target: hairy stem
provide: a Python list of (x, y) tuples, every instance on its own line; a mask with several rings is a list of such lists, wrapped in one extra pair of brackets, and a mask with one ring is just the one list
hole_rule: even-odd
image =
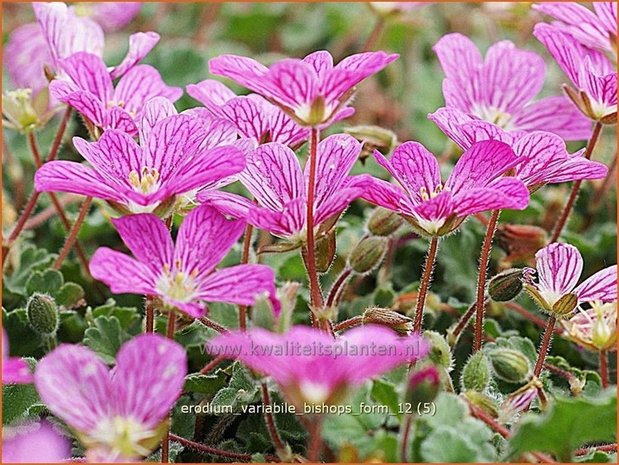
[(402, 430), (401, 440), (400, 445), (400, 458), (403, 463), (408, 463), (408, 456), (410, 433), (412, 428), (413, 418), (413, 414), (407, 414), (404, 419)]
[(432, 237), (426, 257), (424, 266), (424, 270), (422, 279), (418, 293), (415, 315), (413, 329), (414, 332), (420, 332), (422, 327), (424, 308), (427, 294), (431, 281), (438, 248), (438, 237)]
[(72, 248), (76, 240), (84, 220), (92, 203), (93, 197), (86, 197), (83, 203), (78, 216), (70, 231), (67, 239), (65, 243), (53, 265), (53, 269), (59, 270)]
[[(195, 451), (218, 456), (234, 459), (234, 460), (250, 462), (252, 461), (252, 455), (248, 454), (225, 451), (220, 449), (215, 448), (186, 439), (172, 433), (170, 433), (170, 440), (177, 442), (186, 447)], [(268, 454), (264, 457), (270, 461), (279, 461), (277, 457)]]
[(154, 315), (155, 311), (154, 304), (154, 296), (146, 296), (145, 309), (145, 332), (150, 333), (154, 333)]
[[(285, 451), (287, 447), (280, 435), (273, 415), (268, 409), (265, 409), (264, 417), (267, 429), (272, 442), (275, 449), (278, 453)], [(271, 406), (271, 401), (270, 394), (266, 383), (262, 381), (261, 385), (262, 403), (266, 406)]]
[[(549, 243), (557, 242), (560, 237), (563, 230), (566, 225), (574, 205), (579, 193), (582, 182), (582, 180), (578, 180), (573, 183), (571, 191), (567, 201), (558, 220), (557, 221), (553, 230)], [(590, 159), (594, 148), (598, 142), (602, 127), (602, 123), (596, 121), (592, 135), (587, 145), (584, 156), (586, 159)]]
[(545, 329), (543, 334), (542, 339), (539, 350), (538, 357), (534, 370), (534, 376), (539, 377), (540, 374), (544, 365), (544, 362), (551, 343), (553, 332), (554, 327), (556, 323), (556, 316), (553, 314), (548, 318)]
[(308, 460), (311, 462), (318, 462), (322, 451), (323, 444), (321, 432), (322, 422), (322, 418), (318, 417), (310, 422), (310, 426), (308, 448)]
[[(253, 229), (253, 225), (247, 224), (245, 228), (241, 261), (241, 264), (248, 264), (250, 255)], [(248, 306), (243, 305), (239, 305), (239, 327), (241, 331), (245, 331), (247, 327), (247, 316)]]
[[(169, 463), (169, 453), (170, 431), (170, 425), (168, 420), (168, 422), (165, 433), (161, 443), (161, 463)], [(171, 340), (174, 340), (175, 325), (176, 319), (176, 314), (174, 310), (169, 310), (168, 314), (168, 318), (166, 328), (166, 337)]]
[(220, 324), (212, 320), (207, 317), (203, 317), (199, 319), (199, 321), (206, 326), (220, 333), (224, 333), (228, 331), (229, 330)]
[[(453, 340), (455, 345), (460, 335), (470, 322), (471, 319), (475, 313), (476, 307), (476, 303), (472, 303), (469, 307), (465, 313), (460, 317), (456, 326), (453, 330), (450, 335)], [(484, 304), (487, 304), (488, 300), (486, 297)]]
[(475, 308), (476, 308), (475, 332), (473, 348), (473, 354), (481, 349), (483, 336), (483, 327), (486, 302), (485, 296), (486, 288), (486, 281), (489, 261), (492, 247), (492, 243), (500, 214), (500, 210), (493, 211), (488, 223), (482, 247), (479, 265), (479, 269), (477, 285), (477, 291)]
[(35, 191), (33, 191), (24, 208), (21, 214), (8, 238), (5, 242), (3, 246), (2, 257), (3, 264), (7, 253), (12, 245), (19, 236), (32, 212), (38, 200), (40, 193)]
[(372, 29), (363, 46), (362, 51), (365, 52), (372, 51), (375, 47), (379, 40), (384, 30), (385, 24), (385, 19), (381, 16), (377, 16), (376, 20)]
[(603, 388), (607, 388), (609, 386), (608, 363), (608, 356), (606, 350), (599, 350), (599, 368), (600, 376)]
[(352, 272), (352, 268), (346, 267), (340, 274), (336, 280), (333, 284), (327, 297), (326, 306), (329, 307), (335, 306), (339, 300), (339, 296), (341, 295), (346, 284)]
[(207, 374), (209, 373), (216, 367), (226, 359), (224, 356), (217, 356), (212, 360), (205, 365), (200, 371), (201, 374)]
[(363, 324), (363, 316), (358, 315), (349, 319), (348, 319), (336, 324), (333, 329), (335, 333), (336, 332), (342, 331), (353, 327), (359, 326)]

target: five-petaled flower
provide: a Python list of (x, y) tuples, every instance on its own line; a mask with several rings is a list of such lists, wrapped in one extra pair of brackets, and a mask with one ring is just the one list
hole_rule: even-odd
[(164, 97), (174, 102), (182, 96), (182, 88), (167, 86), (156, 69), (148, 65), (137, 65), (130, 69), (118, 82), (115, 88), (106, 66), (101, 57), (85, 52), (80, 52), (60, 61), (59, 66), (68, 77), (68, 80), (58, 79), (50, 82), (50, 93), (56, 99), (72, 106), (98, 128), (105, 129), (117, 129), (136, 136), (138, 130), (135, 120), (140, 118), (145, 102), (155, 97)]
[(68, 161), (53, 161), (44, 164), (35, 174), (35, 186), (38, 191), (58, 191), (80, 194), (106, 200), (122, 213), (154, 212), (166, 216), (176, 197), (229, 177), (241, 171), (245, 165), (243, 151), (230, 145), (212, 147), (211, 136), (201, 119), (182, 114), (166, 116), (165, 107), (158, 105), (153, 110), (144, 113), (140, 126), (140, 146), (128, 134), (112, 129), (105, 131), (97, 142), (89, 142), (76, 136), (73, 141), (76, 148), (93, 167), (88, 167), (80, 163)]
[(334, 66), (333, 58), (328, 51), (317, 51), (301, 59), (288, 58), (278, 61), (269, 68), (250, 58), (233, 55), (222, 55), (209, 61), (210, 73), (227, 77), (235, 81), (278, 105), (301, 125), (316, 127), (350, 115), (354, 110), (347, 106), (357, 85), (369, 76), (378, 72), (398, 58), (398, 54), (388, 54), (384, 52), (367, 52), (349, 56)]
[(420, 234), (431, 236), (440, 236), (451, 233), (458, 228), (468, 215), (496, 209), (523, 209), (528, 205), (529, 193), (522, 181), (516, 178), (502, 176), (518, 165), (518, 158), (507, 144), (499, 141), (484, 141), (473, 144), (459, 159), (447, 181), (442, 183), (438, 161), (434, 155), (417, 142), (406, 142), (400, 145), (389, 160), (375, 150), (376, 161), (396, 179), (400, 186), (396, 186), (380, 179), (371, 178), (363, 198), (370, 202), (401, 214)]
[(18, 357), (9, 357), (9, 343), (6, 331), (3, 328), (2, 333), (2, 384), (24, 384), (31, 383), (33, 379), (30, 369), (26, 361)]
[(591, 123), (578, 112), (565, 96), (547, 97), (534, 102), (531, 100), (542, 90), (545, 74), (545, 65), (543, 59), (535, 53), (517, 49), (511, 41), (498, 42), (489, 48), (484, 59), (472, 41), (463, 35), (455, 33), (445, 35), (434, 47), (446, 77), (443, 83), (443, 90), (447, 111), (438, 112), (428, 116), (446, 133), (450, 123), (456, 120), (461, 122), (478, 119), (493, 123), (510, 132), (541, 130), (549, 131), (557, 134), (566, 140), (586, 140), (591, 135)]
[(558, 243), (554, 243), (547, 246), (536, 253), (536, 269), (525, 269), (524, 276), (525, 289), (543, 310), (563, 318), (571, 316), (578, 305), (597, 301), (604, 302), (617, 302), (617, 265), (612, 265), (594, 274), (577, 286), (583, 269), (583, 260), (579, 251), (573, 245)]
[(304, 326), (294, 326), (284, 334), (276, 334), (257, 327), (245, 333), (229, 332), (218, 336), (209, 342), (207, 347), (212, 355), (239, 359), (250, 368), (273, 378), (279, 385), (289, 401), (298, 406), (306, 404), (337, 404), (344, 401), (350, 390), (373, 377), (387, 372), (400, 365), (421, 359), (428, 353), (429, 347), (426, 340), (415, 334), (403, 338), (389, 328), (373, 325), (365, 325), (348, 331), (336, 339), (322, 331)]
[[(198, 200), (215, 206), (225, 213), (238, 217), (246, 218), (249, 223), (287, 240), (291, 244), (302, 245), (306, 238), (306, 198), (308, 178), (307, 167), (304, 174), (295, 153), (288, 147), (275, 143), (268, 143), (260, 146), (247, 156), (247, 165), (244, 171), (238, 175), (239, 179), (254, 197), (256, 204), (241, 196), (220, 192), (202, 192), (198, 194)], [(367, 175), (350, 176), (349, 173), (358, 157), (361, 150), (361, 143), (347, 135), (334, 135), (326, 138), (318, 144), (316, 196), (314, 206), (315, 229), (332, 227), (330, 220), (338, 217), (354, 199), (358, 198), (364, 191), (369, 179)]]
[(128, 215), (113, 221), (123, 241), (135, 257), (104, 247), (98, 249), (91, 259), (90, 270), (93, 277), (106, 283), (114, 293), (131, 293), (158, 296), (167, 307), (177, 309), (193, 317), (204, 317), (207, 302), (220, 302), (242, 305), (253, 305), (260, 296), (269, 297), (275, 314), (279, 312), (279, 302), (276, 296), (273, 271), (265, 265), (253, 264), (243, 264), (219, 270), (214, 269), (237, 241), (243, 232), (245, 225), (241, 220), (229, 221), (213, 207), (201, 206), (191, 211), (185, 218), (179, 230), (175, 245), (164, 222), (156, 216), (149, 214)]
[(52, 413), (65, 421), (87, 449), (86, 457), (94, 461), (129, 461), (138, 459), (147, 455), (156, 448), (167, 427), (167, 415), (181, 394), (187, 369), (187, 357), (185, 349), (180, 345), (158, 334), (141, 334), (122, 345), (116, 356), (116, 365), (111, 371), (98, 355), (84, 346), (63, 344), (47, 355), (38, 363), (35, 373), (35, 384), (41, 398)]

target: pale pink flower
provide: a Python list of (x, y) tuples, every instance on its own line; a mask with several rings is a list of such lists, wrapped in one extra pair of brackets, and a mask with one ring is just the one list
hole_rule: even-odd
[(113, 220), (115, 226), (123, 241), (135, 258), (105, 247), (99, 248), (94, 254), (90, 263), (90, 270), (93, 277), (106, 283), (114, 293), (129, 293), (159, 296), (166, 305), (180, 310), (193, 317), (200, 317), (207, 313), (207, 302), (221, 302), (240, 305), (254, 305), (260, 296), (269, 297), (275, 313), (279, 313), (279, 303), (276, 296), (273, 271), (267, 266), (255, 264), (243, 264), (219, 270), (215, 268), (241, 236), (245, 226), (243, 221), (229, 221), (215, 209), (207, 206), (202, 206), (194, 209), (186, 216), (179, 230), (175, 244), (165, 223), (154, 215), (148, 214), (132, 215)]
[(41, 398), (51, 412), (66, 422), (88, 450), (87, 455), (104, 456), (109, 461), (121, 459), (128, 461), (148, 455), (157, 446), (164, 432), (168, 415), (181, 393), (187, 371), (187, 358), (185, 350), (182, 346), (157, 334), (141, 334), (125, 343), (116, 355), (116, 366), (110, 370), (101, 358), (88, 348), (78, 345), (63, 344), (47, 355), (38, 363), (35, 373), (35, 384)]
[(564, 89), (577, 108), (585, 115), (592, 120), (608, 124), (616, 124), (617, 114), (617, 68), (603, 53), (583, 46), (572, 36), (550, 25), (540, 23), (535, 26), (534, 33), (535, 37), (542, 42), (564, 72), (568, 76), (575, 88), (564, 85)]
[(365, 325), (346, 332), (336, 339), (320, 330), (304, 326), (294, 326), (285, 334), (272, 333), (260, 328), (254, 328), (247, 332), (229, 332), (218, 336), (209, 342), (207, 347), (212, 356), (222, 356), (233, 359), (237, 358), (253, 370), (269, 376), (278, 384), (289, 400), (296, 405), (311, 404), (337, 404), (342, 402), (351, 389), (374, 377), (387, 372), (400, 365), (421, 359), (428, 353), (429, 345), (418, 335), (402, 337), (390, 329), (373, 325)]
[(187, 85), (187, 93), (204, 105), (207, 110), (214, 116), (231, 122), (242, 137), (252, 138), (259, 143), (275, 142), (291, 146), (295, 146), (305, 141), (309, 135), (309, 129), (300, 126), (280, 109), (267, 101), (259, 95), (237, 96), (223, 84), (214, 80), (205, 80), (195, 84)]
[[(286, 146), (275, 143), (263, 144), (247, 155), (247, 165), (244, 171), (239, 174), (238, 178), (254, 197), (256, 204), (241, 196), (220, 192), (202, 192), (198, 194), (198, 200), (215, 206), (225, 213), (234, 216), (244, 218), (252, 225), (265, 230), (294, 244), (301, 245), (306, 239), (306, 219), (308, 171), (307, 165), (304, 173), (294, 152)], [(318, 143), (317, 159), (316, 193), (314, 207), (315, 228), (319, 230), (322, 225), (337, 217), (348, 207), (350, 203), (364, 192), (369, 177), (365, 175), (352, 176), (348, 175), (361, 151), (361, 143), (347, 135), (332, 135)]]
[(598, 301), (588, 302), (590, 307), (586, 309), (581, 306), (577, 307), (577, 311), (571, 318), (560, 320), (565, 331), (564, 335), (577, 344), (588, 349), (596, 351), (605, 350), (612, 351), (616, 350), (617, 336), (617, 301), (604, 303)]
[(25, 384), (32, 383), (33, 379), (30, 369), (26, 361), (18, 357), (9, 357), (9, 345), (8, 336), (4, 328), (2, 331), (2, 384)]
[(288, 58), (278, 61), (269, 68), (250, 58), (233, 55), (222, 55), (209, 61), (210, 73), (227, 77), (257, 93), (279, 106), (302, 125), (309, 126), (319, 126), (327, 124), (335, 119), (341, 119), (354, 111), (347, 107), (356, 86), (366, 78), (380, 71), (397, 58), (398, 54), (388, 54), (384, 52), (367, 52), (349, 56), (334, 66), (332, 57), (328, 51), (317, 51), (301, 59)]
[(105, 32), (113, 32), (121, 29), (130, 23), (138, 14), (143, 5), (143, 2), (80, 2), (73, 6), (77, 15), (89, 17), (102, 27)]
[(529, 269), (524, 273), (525, 279), (525, 288), (544, 311), (557, 313), (563, 316), (569, 315), (579, 304), (596, 301), (607, 302), (617, 302), (617, 266), (613, 265), (597, 272), (578, 285), (583, 269), (583, 259), (577, 248), (569, 244), (553, 243), (540, 250), (536, 254), (536, 270)]
[[(518, 49), (509, 41), (497, 42), (489, 48), (484, 59), (472, 41), (463, 35), (455, 33), (445, 35), (434, 47), (444, 72), (443, 90), (446, 106), (453, 114), (457, 114), (460, 121), (473, 120), (483, 120), (497, 125), (507, 131), (514, 132), (540, 130), (549, 131), (557, 134), (566, 140), (578, 140), (587, 139), (591, 133), (591, 123), (576, 110), (566, 97), (547, 97), (534, 102), (532, 100), (542, 90), (546, 69), (543, 59), (535, 53)], [(428, 115), (443, 131), (450, 121), (445, 121), (440, 113)]]
[(13, 426), (4, 426), (2, 434), (2, 463), (55, 463), (67, 461), (71, 456), (71, 448), (70, 441), (58, 432), (56, 428), (51, 425), (47, 422), (31, 422)]
[(421, 234), (432, 236), (441, 236), (455, 231), (469, 215), (497, 209), (524, 209), (528, 205), (529, 193), (522, 181), (513, 177), (502, 176), (518, 164), (518, 158), (507, 144), (499, 141), (483, 141), (474, 144), (460, 157), (447, 181), (442, 183), (439, 164), (435, 156), (418, 142), (406, 142), (400, 145), (389, 160), (377, 151), (373, 152), (377, 162), (393, 176), (400, 186), (394, 185), (380, 179), (372, 178), (363, 195), (364, 200), (399, 213)]

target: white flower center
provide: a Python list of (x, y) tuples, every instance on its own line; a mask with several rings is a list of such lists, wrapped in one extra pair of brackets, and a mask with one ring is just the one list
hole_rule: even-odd
[(163, 295), (167, 296), (171, 299), (180, 302), (188, 302), (193, 300), (197, 289), (197, 285), (195, 281), (196, 273), (189, 274), (179, 270), (171, 271), (167, 265), (163, 272), (156, 285), (156, 289)]
[(159, 187), (159, 181), (160, 175), (157, 169), (154, 168), (142, 167), (140, 175), (134, 170), (132, 170), (129, 175), (129, 182), (136, 191), (144, 194), (148, 194), (156, 191)]
[(514, 129), (512, 122), (512, 115), (506, 112), (501, 109), (494, 107), (489, 107), (482, 105), (480, 106), (475, 106), (473, 109), (473, 114), (485, 121), (490, 122), (494, 124), (507, 131)]
[(145, 427), (143, 424), (131, 418), (127, 418), (119, 416), (115, 416), (101, 421), (93, 432), (88, 434), (88, 438), (99, 444), (104, 445), (110, 448), (113, 454), (117, 454), (126, 457), (145, 456), (151, 453), (149, 449), (140, 444), (144, 440), (155, 437), (158, 433)]

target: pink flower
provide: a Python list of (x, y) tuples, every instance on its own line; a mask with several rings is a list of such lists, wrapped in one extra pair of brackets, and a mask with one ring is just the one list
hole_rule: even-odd
[(393, 331), (382, 326), (368, 325), (352, 329), (336, 339), (322, 331), (304, 326), (295, 326), (284, 334), (272, 333), (258, 327), (245, 333), (231, 332), (220, 335), (209, 342), (207, 348), (212, 355), (237, 358), (251, 369), (272, 377), (292, 403), (298, 406), (305, 404), (336, 404), (342, 402), (350, 389), (356, 387), (371, 378), (387, 372), (400, 365), (423, 358), (428, 352), (429, 346), (419, 335), (400, 337)]
[(185, 218), (179, 230), (175, 245), (164, 222), (155, 216), (148, 214), (130, 215), (113, 221), (123, 241), (136, 258), (104, 247), (97, 250), (91, 259), (90, 270), (93, 277), (106, 283), (114, 293), (127, 293), (153, 295), (159, 296), (167, 306), (176, 308), (193, 317), (201, 317), (206, 313), (205, 302), (220, 302), (242, 305), (254, 305), (258, 297), (265, 294), (271, 301), (275, 313), (279, 313), (279, 303), (276, 297), (273, 271), (265, 265), (239, 265), (215, 271), (215, 267), (226, 255), (242, 234), (245, 226), (243, 221), (230, 221), (210, 206), (201, 206), (191, 211)]
[(8, 336), (4, 328), (2, 331), (2, 384), (25, 384), (32, 383), (33, 379), (28, 364), (22, 359), (18, 357), (9, 357), (9, 345)]
[(51, 425), (47, 422), (33, 422), (17, 426), (4, 427), (2, 436), (2, 463), (55, 463), (67, 461), (71, 456), (71, 449), (69, 440), (58, 432), (56, 428)]
[(589, 160), (584, 157), (584, 149), (572, 154), (568, 153), (564, 141), (558, 136), (549, 132), (535, 131), (528, 133), (510, 133), (503, 130), (494, 124), (483, 121), (460, 120), (457, 113), (448, 108), (441, 108), (434, 114), (447, 123), (443, 129), (446, 134), (463, 149), (468, 149), (476, 142), (487, 140), (496, 140), (507, 143), (519, 158), (519, 163), (515, 168), (512, 175), (520, 179), (533, 191), (545, 184), (558, 183), (584, 179), (600, 179), (606, 176), (608, 169), (603, 163)]
[(35, 187), (39, 192), (55, 191), (75, 193), (106, 200), (123, 213), (132, 212), (156, 212), (165, 216), (178, 195), (184, 194), (226, 178), (241, 171), (246, 166), (242, 151), (230, 145), (212, 147), (210, 136), (202, 120), (186, 115), (167, 114), (172, 110), (167, 106), (161, 106), (159, 100), (141, 117), (140, 132), (141, 145), (137, 144), (131, 136), (113, 129), (107, 130), (98, 141), (92, 142), (76, 137), (72, 140), (76, 148), (93, 167), (88, 167), (80, 163), (68, 161), (53, 161), (45, 164), (35, 173)]
[(483, 141), (475, 144), (460, 157), (447, 181), (442, 184), (439, 165), (434, 155), (417, 142), (406, 142), (399, 146), (389, 161), (376, 150), (374, 155), (378, 163), (386, 169), (399, 183), (400, 187), (372, 177), (370, 183), (363, 196), (367, 201), (399, 213), (421, 234), (432, 236), (441, 236), (452, 232), (458, 228), (468, 215), (496, 209), (523, 209), (528, 205), (529, 193), (522, 181), (513, 177), (501, 177), (518, 164), (518, 158), (507, 144), (497, 141)]
[[(47, 86), (48, 82), (43, 68), (47, 67), (53, 72), (59, 73), (59, 61), (78, 52), (87, 52), (102, 57), (105, 43), (103, 30), (96, 22), (89, 18), (77, 15), (74, 9), (61, 2), (45, 3), (33, 3), (37, 23), (26, 24), (13, 31), (6, 46), (4, 57), (6, 68), (14, 86), (22, 88), (32, 88), (35, 94)], [(159, 35), (153, 32), (141, 33), (130, 35), (128, 53), (121, 63), (110, 71), (113, 78), (120, 77), (144, 57), (159, 41)], [(62, 77), (61, 71), (58, 77)]]
[(53, 80), (50, 85), (51, 95), (60, 101), (72, 106), (96, 126), (103, 129), (119, 129), (131, 135), (137, 134), (138, 129), (134, 120), (140, 117), (144, 104), (153, 97), (165, 97), (173, 102), (179, 99), (183, 93), (181, 88), (167, 86), (156, 69), (148, 65), (136, 65), (120, 79), (115, 88), (106, 66), (101, 58), (92, 54), (80, 52), (60, 61), (59, 65), (70, 80)]
[(309, 130), (298, 125), (290, 116), (258, 95), (242, 96), (237, 96), (223, 84), (214, 80), (205, 80), (195, 84), (187, 85), (187, 93), (204, 105), (213, 116), (229, 121), (236, 127), (241, 136), (254, 139), (259, 143), (277, 142), (286, 145), (295, 146), (305, 141), (309, 135)]
[[(510, 132), (541, 130), (549, 131), (557, 134), (566, 140), (578, 140), (587, 139), (591, 133), (591, 123), (574, 109), (566, 97), (547, 97), (532, 103), (532, 99), (542, 90), (545, 73), (545, 64), (541, 57), (535, 53), (517, 49), (511, 41), (502, 41), (490, 46), (484, 59), (471, 40), (460, 34), (449, 34), (442, 37), (434, 47), (446, 77), (442, 84), (446, 105), (462, 121), (479, 119), (493, 123)], [(428, 116), (444, 131), (449, 122), (441, 118), (441, 114), (435, 113)]]
[(564, 90), (580, 111), (590, 119), (607, 124), (616, 124), (617, 112), (617, 72), (616, 67), (603, 53), (584, 47), (573, 37), (548, 24), (536, 24), (534, 31), (535, 37), (542, 42), (574, 85), (575, 89), (564, 85)]
[(138, 14), (143, 5), (141, 2), (97, 2), (89, 3), (83, 2), (75, 6), (76, 13), (81, 16), (88, 16), (101, 26), (105, 32), (113, 32), (121, 29), (130, 23)]
[(553, 243), (542, 249), (536, 253), (536, 270), (529, 269), (525, 274), (525, 288), (543, 310), (565, 316), (571, 313), (578, 304), (595, 301), (608, 302), (613, 302), (617, 300), (617, 266), (613, 265), (597, 272), (577, 286), (583, 269), (583, 259), (577, 248), (569, 244)]
[(286, 59), (278, 61), (269, 68), (250, 58), (233, 55), (222, 55), (210, 60), (209, 67), (211, 73), (227, 77), (257, 93), (279, 106), (302, 125), (309, 126), (319, 126), (328, 123), (334, 119), (340, 119), (351, 114), (353, 110), (347, 107), (356, 86), (367, 77), (380, 71), (397, 58), (398, 54), (387, 54), (383, 52), (368, 52), (349, 56), (334, 66), (332, 57), (328, 51), (317, 51), (301, 59)]
[(580, 346), (595, 351), (607, 350), (612, 351), (616, 350), (617, 338), (617, 301), (604, 303), (598, 301), (588, 302), (590, 308), (585, 309), (579, 306), (573, 316), (568, 319), (560, 320), (565, 331), (564, 335), (571, 340)]
[(187, 357), (184, 348), (178, 344), (157, 334), (141, 334), (125, 343), (120, 349), (116, 357), (116, 366), (111, 370), (94, 352), (84, 346), (63, 344), (47, 355), (38, 363), (35, 374), (35, 384), (41, 398), (51, 412), (66, 422), (76, 433), (88, 450), (86, 455), (105, 456), (109, 462), (121, 459), (130, 460), (145, 456), (155, 449), (165, 430), (166, 420), (171, 409), (181, 394), (187, 369)]
[(572, 36), (579, 42), (586, 47), (604, 52), (616, 53), (615, 43), (617, 38), (617, 2), (592, 2), (593, 11), (581, 4), (574, 2), (547, 2), (534, 5), (534, 8), (554, 18), (553, 27)]
[[(294, 244), (300, 245), (305, 241), (306, 203), (308, 173), (302, 171), (297, 157), (291, 149), (281, 144), (269, 143), (260, 146), (247, 156), (247, 165), (244, 171), (238, 175), (239, 179), (254, 197), (257, 205), (245, 198), (231, 194), (218, 192), (205, 192), (198, 194), (198, 200), (215, 206), (227, 214), (238, 217), (246, 218), (249, 223), (285, 239)], [(361, 150), (361, 143), (347, 135), (332, 135), (319, 142), (318, 149), (314, 221), (317, 229), (342, 213), (352, 201), (362, 194), (369, 178), (367, 175), (348, 176)]]

